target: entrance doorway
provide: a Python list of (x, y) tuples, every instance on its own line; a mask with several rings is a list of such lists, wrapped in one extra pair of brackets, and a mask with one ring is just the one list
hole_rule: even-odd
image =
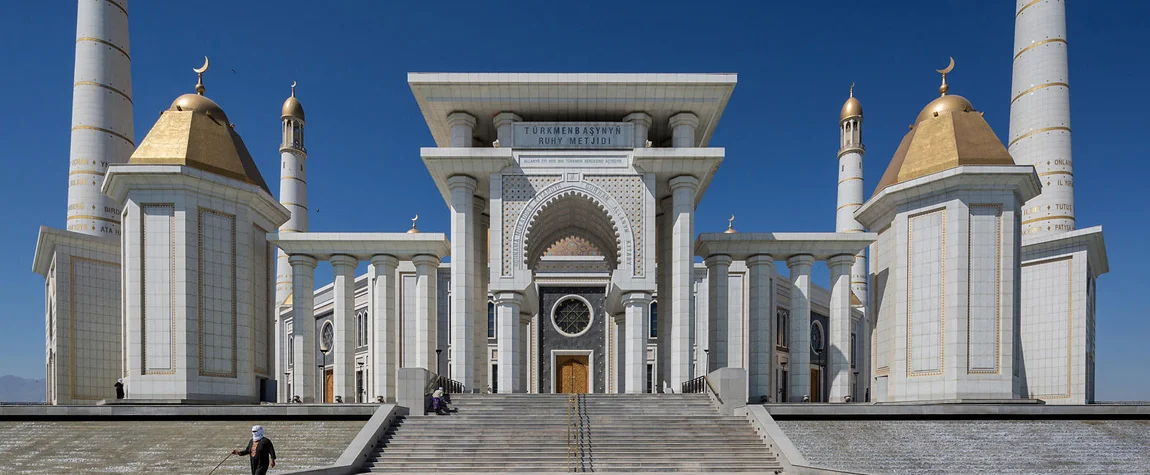
[(822, 381), (821, 374), (821, 370), (818, 368), (812, 368), (810, 374), (810, 381), (811, 395), (810, 393), (811, 402), (822, 402), (821, 394), (822, 394), (820, 382)]
[(324, 384), (325, 388), (324, 393), (324, 403), (334, 403), (334, 397), (333, 393), (334, 387), (334, 378), (332, 369), (324, 369)]
[(589, 364), (587, 355), (560, 355), (556, 356), (555, 387), (557, 393), (589, 393)]

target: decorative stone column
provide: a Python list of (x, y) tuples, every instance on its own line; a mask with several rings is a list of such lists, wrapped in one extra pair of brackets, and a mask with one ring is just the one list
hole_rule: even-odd
[(394, 401), (396, 394), (397, 326), (395, 297), (397, 258), (389, 255), (376, 255), (371, 258), (374, 274), (372, 284), (372, 330), (371, 359), (373, 367), (374, 397), (382, 396), (386, 402)]
[(626, 393), (644, 393), (646, 389), (646, 350), (649, 331), (649, 310), (652, 299), (650, 293), (641, 291), (634, 291), (623, 294), (622, 301), (625, 312), (625, 355), (624, 359), (625, 373), (624, 389)]
[(514, 123), (522, 121), (522, 118), (513, 112), (502, 112), (494, 116), (493, 120), (493, 124), (497, 132), (497, 138), (501, 145), (499, 146), (509, 148), (513, 146), (514, 130), (513, 132)]
[(829, 402), (845, 402), (846, 397), (851, 395), (851, 358), (854, 356), (850, 354), (851, 312), (850, 298), (851, 290), (851, 268), (855, 262), (855, 255), (838, 255), (830, 258), (827, 262), (831, 277), (831, 295), (829, 305), (829, 347), (828, 370), (830, 374)]
[(448, 373), (449, 377), (464, 384), (469, 389), (475, 388), (474, 371), (475, 360), (473, 340), (474, 324), (474, 285), (472, 281), (475, 272), (474, 195), (477, 185), (476, 180), (466, 175), (454, 175), (447, 180), (451, 201), (451, 258), (450, 331), (450, 359)]
[(683, 175), (670, 180), (673, 202), (673, 220), (671, 260), (671, 292), (672, 296), (670, 345), (671, 361), (669, 371), (671, 387), (677, 387), (691, 378), (691, 353), (690, 323), (694, 257), (693, 246), (694, 242), (693, 221), (695, 206), (695, 197), (699, 182), (695, 177)]
[(810, 305), (811, 292), (810, 283), (810, 273), (814, 258), (810, 255), (796, 255), (787, 259), (792, 285), (790, 300), (790, 332), (788, 340), (789, 354), (789, 386), (788, 393), (792, 402), (800, 402), (804, 396), (809, 396), (811, 401), (816, 400), (816, 395), (810, 394), (810, 316), (811, 312)]
[(755, 255), (746, 260), (749, 271), (749, 357), (748, 366), (749, 402), (754, 403), (761, 401), (764, 395), (774, 401), (772, 379), (774, 364), (775, 343), (774, 332), (774, 310), (772, 278), (773, 274), (773, 258), (768, 255)]
[(676, 148), (687, 147), (695, 147), (695, 132), (699, 122), (698, 118), (695, 114), (688, 112), (682, 112), (671, 117), (669, 121), (669, 125), (672, 130), (672, 146)]
[(489, 364), (488, 335), (489, 325), (487, 312), (489, 271), (488, 264), (488, 238), (489, 216), (484, 213), (486, 206), (486, 200), (476, 196), (473, 199), (473, 218), (474, 228), (472, 240), (474, 247), (471, 280), (473, 291), (472, 299), (473, 313), (473, 347), (474, 361), (473, 378), (475, 383), (471, 388), (482, 393), (488, 385)]
[(726, 255), (713, 255), (707, 257), (704, 262), (708, 269), (708, 325), (709, 329), (707, 347), (708, 352), (706, 358), (708, 367), (706, 374), (727, 366), (728, 354), (728, 331), (729, 269), (732, 259)]
[(300, 396), (303, 403), (313, 403), (317, 401), (316, 392), (316, 351), (314, 305), (314, 273), (317, 263), (315, 258), (305, 255), (293, 255), (288, 258), (292, 269), (292, 311), (293, 333), (292, 337), (293, 353), (293, 366), (292, 375), (294, 396)]
[(414, 360), (410, 366), (422, 368), (435, 373), (435, 356), (437, 330), (436, 325), (437, 269), (441, 261), (438, 257), (430, 255), (417, 255), (411, 260), (416, 269), (415, 324), (415, 343)]
[(645, 148), (649, 133), (649, 129), (652, 123), (652, 117), (646, 113), (642, 112), (634, 112), (623, 118), (623, 121), (632, 123), (634, 132), (633, 143), (633, 148)]
[(530, 384), (529, 361), (529, 357), (531, 353), (530, 347), (531, 323), (535, 316), (521, 312), (519, 326), (521, 347), (523, 350), (518, 355), (518, 372), (520, 379), (520, 384), (514, 390), (522, 393), (530, 392), (529, 386)]
[[(658, 312), (656, 325), (657, 347), (657, 373), (659, 381), (670, 381), (669, 369), (671, 365), (671, 318), (673, 303), (673, 297), (671, 273), (672, 265), (672, 251), (673, 197), (666, 197), (659, 201), (660, 214), (656, 218), (657, 237), (656, 248), (657, 264), (657, 296)], [(661, 383), (658, 386), (661, 392)]]
[(497, 331), (497, 348), (500, 367), (498, 373), (498, 388), (500, 393), (511, 393), (523, 387), (521, 362), (519, 354), (523, 352), (524, 342), (519, 328), (521, 324), (520, 311), (523, 301), (523, 296), (513, 292), (502, 292), (495, 295), (496, 319), (499, 327)]
[(333, 319), (334, 341), (333, 396), (341, 396), (346, 401), (355, 401), (354, 375), (355, 331), (356, 326), (354, 306), (355, 286), (355, 271), (359, 261), (355, 257), (347, 255), (333, 255), (329, 260), (333, 269), (333, 284), (334, 310)]
[(450, 146), (458, 148), (461, 147), (472, 147), (473, 141), (473, 131), (477, 123), (476, 119), (469, 114), (462, 112), (454, 112), (448, 115), (447, 119), (450, 130)]

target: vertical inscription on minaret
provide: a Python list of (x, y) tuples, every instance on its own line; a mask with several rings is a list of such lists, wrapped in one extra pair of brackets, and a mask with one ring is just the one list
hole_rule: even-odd
[(126, 162), (134, 149), (127, 6), (124, 0), (79, 0), (78, 7), (69, 174), (67, 230), (101, 236), (119, 236), (121, 207), (100, 192), (108, 165)]
[(1066, 29), (1064, 0), (1017, 0), (1012, 89), (1009, 151), (1017, 163), (1033, 165), (1038, 173), (1042, 187), (1041, 193), (1024, 205), (1022, 220), (1024, 237), (1069, 231), (1075, 229), (1073, 168), (1072, 164)]

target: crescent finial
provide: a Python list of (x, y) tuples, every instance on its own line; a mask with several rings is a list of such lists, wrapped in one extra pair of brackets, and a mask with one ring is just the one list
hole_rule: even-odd
[(207, 56), (205, 56), (205, 60), (202, 67), (193, 69), (193, 71), (197, 73), (197, 84), (195, 90), (200, 95), (204, 95), (205, 89), (202, 80), (203, 75), (208, 69), (210, 64)]
[(942, 83), (939, 89), (940, 94), (944, 96), (949, 89), (949, 87), (946, 82), (946, 77), (948, 73), (952, 72), (955, 66), (955, 62), (953, 58), (954, 57), (950, 57), (948, 66), (946, 68), (935, 70), (942, 75)]
[(946, 68), (937, 70), (936, 71), (941, 74), (945, 75), (949, 73), (953, 70), (955, 66), (955, 62), (952, 56), (949, 59), (949, 64)]
[(850, 97), (853, 97), (853, 90), (855, 86), (855, 84), (853, 81), (850, 86), (849, 93), (850, 91)]
[(295, 89), (297, 85), (297, 82), (293, 80), (293, 82), (291, 85), (291, 96), (294, 97), (295, 95)]

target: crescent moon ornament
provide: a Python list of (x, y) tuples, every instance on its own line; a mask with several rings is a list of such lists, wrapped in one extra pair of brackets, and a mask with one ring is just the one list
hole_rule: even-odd
[(197, 93), (202, 96), (206, 90), (204, 86), (202, 81), (203, 73), (207, 71), (209, 67), (209, 61), (207, 56), (205, 56), (205, 60), (202, 67), (193, 69), (193, 71), (197, 73), (197, 84), (195, 88)]
[(205, 56), (205, 60), (203, 66), (199, 68), (192, 70), (195, 72), (202, 75), (202, 74), (208, 70), (209, 66), (209, 60), (207, 56)]
[(297, 83), (298, 82), (294, 81), (293, 82), (291, 85), (291, 96), (294, 97), (295, 95), (295, 89), (297, 85)]
[(942, 75), (942, 83), (939, 88), (940, 95), (945, 96), (949, 88), (946, 82), (946, 78), (947, 74), (953, 70), (955, 66), (955, 62), (952, 56), (949, 59), (949, 64), (946, 68), (935, 70)]
[(945, 75), (949, 73), (953, 70), (955, 66), (955, 62), (952, 56), (949, 59), (949, 64), (946, 68), (938, 70), (935, 70), (939, 73)]

